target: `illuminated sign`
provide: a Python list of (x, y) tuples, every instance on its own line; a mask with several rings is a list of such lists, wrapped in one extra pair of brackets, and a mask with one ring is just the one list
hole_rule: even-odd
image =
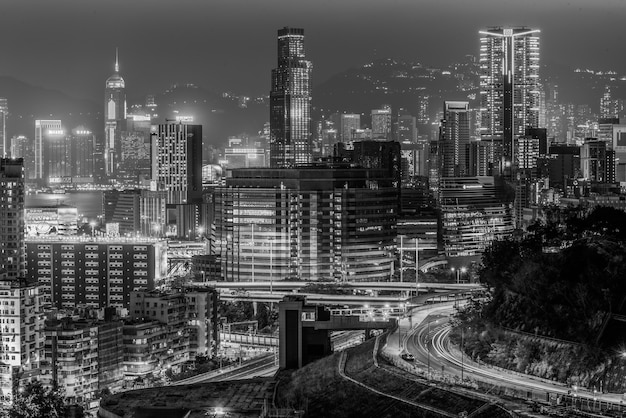
[(182, 115), (180, 116), (176, 116), (176, 118), (175, 118), (177, 122), (193, 122), (194, 120), (193, 116), (186, 116)]
[(64, 130), (61, 130), (51, 129), (47, 131), (48, 136), (49, 135), (64, 135)]

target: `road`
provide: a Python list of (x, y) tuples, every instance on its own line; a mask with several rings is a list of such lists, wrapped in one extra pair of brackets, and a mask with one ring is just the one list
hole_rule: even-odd
[(238, 380), (256, 377), (266, 377), (273, 376), (279, 367), (275, 364), (275, 358), (274, 353), (269, 353), (252, 359), (245, 362), (240, 366), (226, 368), (215, 370), (172, 383), (172, 385), (184, 385), (197, 383), (223, 381), (226, 380)]
[(449, 339), (449, 334), (451, 330), (450, 319), (452, 308), (448, 307), (446, 311), (441, 309), (424, 315), (424, 311), (420, 313), (424, 320), (413, 322), (418, 324), (407, 332), (403, 340), (403, 348), (415, 356), (415, 361), (423, 364), (432, 376), (441, 376), (442, 371), (446, 376), (454, 376), (483, 381), (494, 385), (514, 389), (545, 393), (547, 392), (562, 395), (575, 392), (577, 397), (619, 404), (622, 399), (622, 394), (596, 393), (580, 390), (575, 391), (570, 387), (561, 383), (477, 363), (461, 353), (458, 347), (451, 343)]

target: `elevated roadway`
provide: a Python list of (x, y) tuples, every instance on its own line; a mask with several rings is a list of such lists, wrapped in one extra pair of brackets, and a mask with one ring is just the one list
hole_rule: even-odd
[(418, 289), (420, 292), (425, 291), (445, 291), (458, 290), (469, 291), (483, 289), (483, 285), (472, 283), (457, 283), (413, 282), (345, 282), (341, 283), (329, 282), (282, 281), (231, 282), (217, 281), (212, 281), (200, 283), (196, 282), (191, 284), (193, 286), (204, 286), (216, 288), (216, 289), (243, 290), (254, 291), (252, 290), (297, 291), (309, 285), (337, 284), (342, 287), (365, 291), (383, 291), (412, 292)]

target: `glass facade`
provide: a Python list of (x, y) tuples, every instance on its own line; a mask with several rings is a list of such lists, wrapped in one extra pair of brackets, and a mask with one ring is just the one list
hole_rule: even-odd
[(304, 29), (284, 28), (278, 31), (278, 67), (272, 70), (272, 87), (270, 95), (270, 167), (286, 168), (311, 163), (311, 135), (310, 131), (311, 85), (311, 78), (312, 66), (311, 62), (305, 59), (304, 44)]
[(393, 271), (394, 240), (396, 235), (397, 190), (384, 170), (377, 170), (319, 167), (294, 170), (268, 169), (251, 169), (233, 170), (233, 177), (227, 180), (226, 187), (216, 188), (216, 217), (212, 253), (221, 256), (223, 277), (229, 281), (263, 281), (296, 278), (307, 280), (327, 279), (357, 281), (388, 280)]
[(496, 183), (494, 177), (460, 177), (442, 178), (440, 191), (441, 203), (442, 230), (445, 255), (449, 257), (455, 257), (480, 256), (493, 241), (503, 239), (511, 234), (514, 228), (512, 202), (508, 202), (505, 198), (503, 187)]
[(483, 139), (499, 141), (503, 141), (503, 165), (501, 169), (506, 171), (514, 160), (514, 148), (513, 137), (525, 134), (526, 127), (537, 127), (539, 120), (540, 89), (539, 84), (539, 30), (524, 28), (498, 28), (481, 31), (480, 50), (481, 135)]

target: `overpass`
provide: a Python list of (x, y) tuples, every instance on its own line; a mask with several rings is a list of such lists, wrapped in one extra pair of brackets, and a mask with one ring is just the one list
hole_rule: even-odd
[[(404, 312), (414, 306), (421, 305), (446, 297), (446, 300), (462, 298), (473, 291), (482, 290), (482, 286), (473, 288), (445, 291), (438, 293), (425, 293), (421, 295), (411, 297), (364, 295), (340, 295), (276, 291), (243, 291), (223, 292), (219, 295), (221, 300), (275, 303), (282, 301), (285, 296), (292, 295), (306, 296), (307, 303), (317, 305), (343, 306), (353, 314), (376, 316), (386, 314), (390, 316), (395, 316)], [(342, 310), (335, 310), (336, 315)], [(359, 307), (354, 310), (349, 307)]]
[(450, 291), (455, 290), (470, 291), (483, 288), (483, 285), (472, 283), (447, 283), (425, 282), (324, 282), (299, 281), (271, 281), (237, 282), (211, 281), (202, 283), (196, 282), (191, 283), (192, 286), (206, 286), (218, 289), (250, 291), (270, 290), (277, 291), (297, 291), (309, 285), (315, 285), (332, 284), (340, 286), (344, 288), (351, 288), (355, 290), (372, 291), (414, 292), (417, 288), (420, 292), (425, 291)]

